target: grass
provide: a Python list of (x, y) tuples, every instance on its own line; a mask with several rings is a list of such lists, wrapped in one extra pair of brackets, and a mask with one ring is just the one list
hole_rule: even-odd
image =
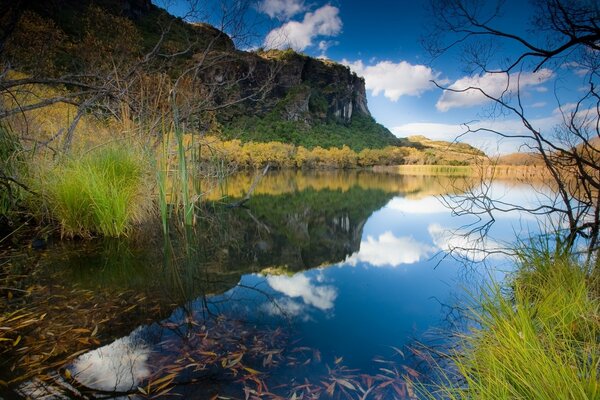
[(113, 237), (127, 234), (134, 224), (144, 219), (147, 201), (151, 201), (150, 196), (144, 196), (146, 171), (144, 159), (139, 149), (120, 144), (102, 147), (89, 152), (82, 156), (59, 163), (45, 172), (41, 192), (46, 194), (47, 207), (50, 211), (51, 217), (60, 223), (64, 236), (90, 236), (96, 234)]
[(19, 174), (24, 164), (22, 158), (22, 152), (21, 145), (17, 137), (5, 123), (0, 123), (0, 216), (9, 217), (14, 210), (16, 204), (21, 197), (22, 188), (16, 184), (11, 179), (20, 179)]
[(555, 256), (548, 250), (528, 249), (521, 252), (519, 258), (519, 268), (511, 284), (508, 296), (499, 286), (494, 286), (485, 293), (476, 310), (472, 312), (478, 327), (464, 337), (460, 351), (451, 356), (460, 377), (446, 375), (444, 384), (427, 394), (431, 398), (473, 399), (600, 399), (600, 295), (582, 266), (570, 256)]

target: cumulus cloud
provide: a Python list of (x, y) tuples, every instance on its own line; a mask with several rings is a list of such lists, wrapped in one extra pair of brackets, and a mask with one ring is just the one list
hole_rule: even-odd
[(305, 9), (304, 0), (262, 0), (258, 5), (258, 10), (272, 18), (276, 18), (280, 20), (286, 20), (306, 10)]
[(365, 262), (373, 266), (379, 267), (386, 266), (396, 267), (405, 264), (413, 264), (432, 254), (436, 250), (433, 247), (422, 243), (409, 236), (397, 237), (390, 231), (387, 231), (375, 238), (370, 236), (361, 242), (359, 251), (348, 258), (346, 262), (351, 265), (355, 265), (359, 262)]
[(533, 87), (539, 91), (540, 85), (553, 78), (554, 74), (550, 69), (542, 69), (533, 73), (522, 73), (518, 76), (514, 74), (510, 75), (499, 73), (486, 73), (481, 75), (467, 76), (460, 79), (451, 84), (448, 88), (452, 90), (457, 90), (461, 92), (444, 91), (436, 104), (436, 108), (440, 111), (444, 112), (454, 108), (460, 108), (481, 105), (490, 100), (480, 91), (473, 88), (479, 88), (492, 97), (500, 97), (503, 93), (510, 94), (515, 93), (518, 88), (523, 89), (527, 87)]
[(315, 307), (321, 310), (328, 310), (333, 308), (334, 302), (337, 297), (337, 292), (336, 287), (324, 285), (320, 286), (311, 281), (311, 279), (303, 273), (299, 273), (291, 277), (285, 276), (267, 276), (267, 282), (271, 288), (292, 298), (301, 298), (305, 304)]
[(326, 5), (312, 12), (309, 12), (305, 14), (302, 22), (296, 21), (291, 21), (287, 22), (280, 27), (272, 30), (267, 35), (264, 42), (265, 47), (282, 49), (289, 48), (293, 48), (294, 50), (301, 51), (313, 45), (313, 40), (321, 36), (335, 37), (341, 33), (342, 27), (342, 22), (339, 16), (339, 8), (330, 5)]
[(405, 61), (401, 61), (397, 63), (390, 61), (381, 61), (372, 65), (365, 65), (362, 60), (352, 62), (344, 59), (341, 64), (348, 65), (357, 75), (365, 77), (366, 88), (372, 91), (373, 95), (376, 96), (383, 92), (384, 96), (392, 101), (396, 101), (402, 96), (419, 96), (426, 91), (431, 90), (435, 88), (431, 81), (439, 77), (439, 73), (424, 65), (414, 65)]

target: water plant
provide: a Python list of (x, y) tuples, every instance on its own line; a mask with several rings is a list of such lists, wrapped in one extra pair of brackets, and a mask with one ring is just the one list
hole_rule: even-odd
[(63, 236), (88, 236), (96, 234), (115, 237), (127, 234), (134, 224), (143, 220), (146, 216), (151, 197), (145, 193), (147, 189), (146, 180), (146, 165), (142, 151), (122, 144), (118, 145), (113, 144), (97, 148), (77, 157), (70, 158), (60, 162), (47, 170), (43, 179), (39, 182), (51, 217), (60, 223)]
[(509, 295), (497, 284), (488, 289), (471, 313), (476, 322), (476, 328), (462, 338), (460, 350), (451, 355), (458, 375), (444, 374), (445, 380), (443, 385), (428, 393), (430, 398), (469, 399), (498, 399), (505, 398), (538, 399), (600, 399), (600, 294), (579, 261), (568, 255), (554, 253), (546, 248), (525, 248), (518, 254), (518, 270), (511, 282)]

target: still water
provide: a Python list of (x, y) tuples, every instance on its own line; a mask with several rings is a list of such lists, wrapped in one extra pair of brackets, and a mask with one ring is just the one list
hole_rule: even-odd
[[(226, 207), (244, 195), (253, 177), (240, 175), (213, 187), (207, 185), (206, 199), (195, 229), (173, 230), (170, 238), (142, 237), (130, 242), (104, 241), (73, 249), (63, 245), (49, 250), (45, 262), (46, 269), (60, 273), (58, 279), (95, 291), (134, 291), (159, 308), (138, 307), (144, 318), (133, 318), (104, 339), (104, 345), (75, 359), (64, 372), (74, 379), (72, 383), (79, 393), (125, 398), (149, 395), (160, 397), (178, 394), (186, 398), (313, 398), (331, 396), (335, 398), (418, 398), (410, 379), (426, 382), (435, 377), (421, 351), (423, 344), (440, 346), (450, 341), (448, 331), (457, 328), (452, 318), (454, 305), (475, 293), (483, 282), (502, 278), (510, 266), (510, 258), (497, 251), (538, 230), (537, 222), (517, 213), (502, 213), (482, 242), (465, 234), (477, 221), (471, 216), (455, 217), (440, 199), (462, 193), (473, 183), (461, 178), (389, 175), (355, 171), (351, 172), (273, 172), (263, 178), (244, 208)], [(508, 182), (496, 182), (493, 189), (507, 201), (534, 202), (537, 194), (529, 187)]]

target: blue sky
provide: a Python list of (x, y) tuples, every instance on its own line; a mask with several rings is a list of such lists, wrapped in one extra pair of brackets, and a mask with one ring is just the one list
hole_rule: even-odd
[[(464, 131), (463, 122), (477, 121), (474, 126), (483, 126), (514, 134), (523, 131), (522, 124), (510, 115), (489, 120), (490, 103), (476, 93), (458, 94), (445, 93), (430, 83), (432, 79), (442, 84), (461, 89), (474, 83), (494, 93), (506, 84), (505, 78), (497, 76), (469, 75), (456, 52), (451, 52), (433, 61), (420, 42), (433, 20), (426, 9), (428, 0), (330, 0), (258, 0), (247, 12), (248, 20), (261, 22), (253, 26), (255, 35), (253, 41), (244, 45), (248, 48), (266, 47), (291, 48), (309, 55), (326, 58), (347, 65), (366, 80), (369, 107), (375, 119), (400, 137), (421, 134), (433, 139), (453, 140)], [(570, 70), (545, 68), (534, 74), (526, 70), (520, 77), (521, 94), (528, 116), (539, 129), (550, 130), (561, 120), (555, 93), (561, 94), (560, 103), (566, 106), (583, 84), (581, 75), (575, 67)], [(532, 11), (525, 0), (508, 0), (506, 6), (508, 11), (494, 25), (531, 37), (536, 33), (527, 32), (528, 20)], [(497, 136), (490, 134), (469, 134), (459, 140), (475, 145), (491, 154), (519, 151), (519, 141), (499, 141)], [(169, 9), (177, 14), (177, 7)], [(503, 48), (509, 53), (513, 49)]]

